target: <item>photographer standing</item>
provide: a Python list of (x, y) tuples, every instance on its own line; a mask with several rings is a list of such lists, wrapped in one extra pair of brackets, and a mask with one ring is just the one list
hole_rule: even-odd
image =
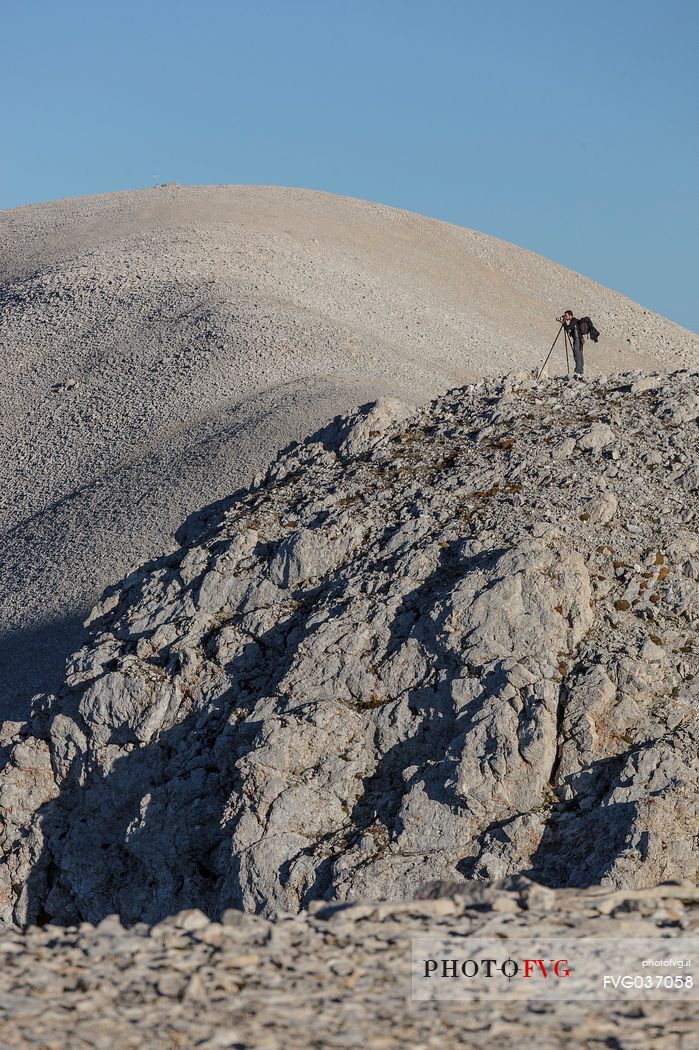
[(580, 324), (579, 320), (575, 318), (571, 310), (566, 310), (563, 315), (559, 319), (564, 326), (565, 330), (571, 341), (574, 359), (574, 374), (582, 377), (584, 368), (583, 353), (583, 336), (580, 328)]

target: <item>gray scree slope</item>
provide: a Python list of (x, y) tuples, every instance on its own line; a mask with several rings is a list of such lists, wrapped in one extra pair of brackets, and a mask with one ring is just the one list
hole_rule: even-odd
[(150, 556), (167, 550), (172, 532), (187, 514), (242, 485), (292, 438), (301, 438), (331, 417), (387, 393), (417, 403), (482, 374), (531, 367), (540, 362), (555, 332), (554, 314), (566, 306), (592, 313), (605, 337), (589, 354), (592, 368), (605, 372), (631, 367), (678, 367), (699, 362), (697, 337), (623, 297), (535, 255), (481, 234), (397, 210), (315, 192), (265, 187), (167, 187), (28, 207), (0, 214), (0, 335), (3, 371), (0, 393), (0, 666), (2, 670), (0, 718), (25, 715), (29, 693), (58, 686), (66, 656), (79, 642), (81, 622), (104, 587)]
[(464, 387), (415, 412), (393, 398), (335, 424), (282, 454), (254, 484), (184, 528), (182, 547), (131, 574), (91, 612), (91, 637), (72, 659), (59, 696), (39, 698), (31, 725), (12, 727), (7, 764), (0, 775), (0, 809), (5, 815), (0, 873), (0, 916), (10, 922), (99, 920), (116, 911), (126, 922), (153, 921), (193, 904), (216, 916), (232, 905), (254, 912), (297, 911), (317, 899), (407, 897), (426, 879), (493, 879), (519, 872), (552, 886), (640, 887), (668, 879), (697, 879), (699, 749), (699, 485), (697, 372), (630, 374), (584, 382), (511, 376)]

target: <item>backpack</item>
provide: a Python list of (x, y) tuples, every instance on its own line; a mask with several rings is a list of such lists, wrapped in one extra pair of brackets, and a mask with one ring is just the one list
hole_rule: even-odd
[(579, 327), (581, 335), (588, 336), (593, 342), (597, 342), (600, 334), (589, 317), (587, 316), (579, 319)]

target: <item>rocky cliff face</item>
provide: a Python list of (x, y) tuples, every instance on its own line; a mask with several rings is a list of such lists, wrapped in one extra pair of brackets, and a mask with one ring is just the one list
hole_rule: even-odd
[(1, 917), (13, 922), (98, 920), (117, 911), (125, 922), (156, 919), (194, 905), (215, 916), (232, 905), (250, 911), (299, 910), (311, 901), (408, 896), (425, 879), (493, 879), (520, 872), (548, 885), (634, 887), (697, 875), (699, 544), (698, 375), (679, 371), (671, 375), (628, 374), (583, 382), (511, 376), (464, 387), (411, 414), (397, 401), (383, 401), (291, 448), (254, 485), (187, 522), (178, 536), (181, 547), (110, 589), (90, 617), (88, 642), (72, 657), (61, 693), (37, 698), (31, 723), (6, 727), (6, 763), (0, 777)]

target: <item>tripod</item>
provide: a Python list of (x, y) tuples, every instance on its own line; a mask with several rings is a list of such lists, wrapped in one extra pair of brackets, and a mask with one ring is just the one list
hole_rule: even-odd
[(570, 375), (569, 345), (572, 352), (572, 343), (571, 338), (563, 323), (561, 323), (559, 330), (549, 351), (537, 375), (537, 381), (541, 376), (560, 336), (562, 331), (564, 335), (564, 339), (566, 356), (567, 374)]

